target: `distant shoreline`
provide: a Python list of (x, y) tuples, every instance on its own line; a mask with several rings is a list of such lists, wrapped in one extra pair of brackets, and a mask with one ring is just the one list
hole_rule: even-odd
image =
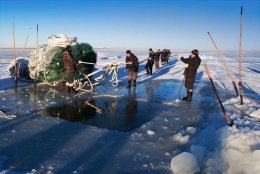
[[(16, 48), (16, 50), (24, 50), (22, 49), (27, 50), (34, 50), (36, 48), (24, 48), (26, 49), (22, 48)], [(13, 50), (13, 48), (0, 48), (0, 50)]]
[[(94, 50), (124, 50), (128, 49), (139, 50), (146, 50), (146, 48), (94, 48)], [(188, 52), (191, 50), (183, 49), (171, 49), (172, 52)], [(241, 52), (246, 53), (260, 53), (260, 50), (244, 50)], [(16, 48), (16, 50), (34, 50), (37, 48)], [(214, 53), (218, 51), (212, 50), (202, 50), (200, 51), (201, 53), (208, 52), (212, 52)], [(223, 50), (220, 52), (240, 52), (237, 50)], [(13, 48), (0, 48), (0, 52), (2, 50), (13, 50)]]

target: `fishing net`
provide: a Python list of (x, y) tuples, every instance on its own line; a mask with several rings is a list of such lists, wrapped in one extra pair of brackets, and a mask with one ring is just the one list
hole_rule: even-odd
[[(16, 66), (17, 66), (19, 76), (23, 79), (33, 79), (37, 78), (38, 81), (43, 82), (55, 84), (65, 82), (66, 76), (62, 55), (67, 45), (72, 45), (72, 50), (71, 52), (76, 62), (81, 61), (85, 62), (94, 63), (92, 64), (81, 64), (77, 65), (77, 69), (80, 73), (86, 75), (92, 72), (95, 64), (97, 60), (97, 55), (94, 51), (91, 45), (84, 43), (77, 43), (77, 38), (75, 37), (63, 35), (59, 34), (60, 35), (52, 35), (48, 37), (48, 43), (44, 45), (39, 46), (37, 54), (37, 60), (36, 57), (36, 50), (33, 51), (29, 59), (29, 60), (22, 58), (17, 58)], [(14, 75), (14, 63), (8, 67), (9, 71), (12, 76)]]
[[(16, 59), (16, 66), (17, 76), (21, 79), (28, 80), (30, 79), (29, 74), (28, 62), (28, 58), (24, 57), (19, 57), (17, 58)], [(8, 67), (8, 69), (10, 73), (10, 74), (13, 78), (14, 74), (15, 66), (14, 67), (15, 63), (13, 60)]]
[[(37, 72), (37, 79), (38, 81), (55, 83), (59, 83), (64, 82), (66, 77), (66, 73), (64, 68), (64, 64), (62, 56), (62, 54), (65, 49), (65, 48), (54, 46), (56, 47), (50, 47), (46, 48), (46, 46), (43, 46), (43, 47), (39, 49), (39, 56), (37, 60), (37, 67), (34, 65), (36, 65), (35, 60), (36, 52), (32, 53), (30, 64), (29, 62), (30, 76), (33, 80), (34, 79)], [(97, 56), (90, 45), (86, 43), (80, 43), (82, 44), (77, 44), (73, 46), (72, 47), (72, 55), (76, 62), (81, 61), (93, 63), (96, 63), (97, 59)], [(87, 74), (91, 73), (93, 71), (94, 65), (91, 65), (81, 64), (77, 66), (78, 71), (82, 73)]]

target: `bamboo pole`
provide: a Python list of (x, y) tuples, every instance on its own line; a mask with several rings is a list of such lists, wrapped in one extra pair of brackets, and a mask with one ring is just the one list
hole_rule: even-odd
[(37, 67), (38, 53), (38, 48), (39, 50), (38, 45), (38, 23), (37, 26), (37, 32), (36, 36), (37, 40), (36, 45), (36, 52), (35, 56), (36, 54), (35, 63), (35, 76), (34, 85), (36, 89), (37, 78), (37, 74), (38, 72), (37, 71)]
[(228, 73), (232, 81), (233, 86), (236, 92), (237, 96), (239, 95), (238, 92), (238, 90), (233, 76), (230, 70), (230, 69), (227, 64), (224, 58), (216, 44), (213, 39), (210, 33), (208, 31), (208, 34), (214, 46), (219, 54), (220, 57), (226, 69), (226, 70)]
[(231, 123), (228, 116), (223, 105), (217, 90), (214, 84), (212, 77), (210, 73), (207, 65), (205, 64), (203, 64), (207, 74), (212, 87), (218, 101), (221, 107), (223, 113), (226, 120), (226, 121), (230, 127), (233, 126), (234, 122), (233, 124), (233, 120)]
[(239, 88), (240, 100), (240, 104), (243, 105), (243, 94), (242, 79), (242, 20), (243, 8), (241, 5), (240, 21), (240, 35), (239, 50)]
[(30, 26), (30, 28), (28, 34), (27, 33), (25, 44), (22, 50), (21, 56), (19, 57), (23, 57), (25, 48), (27, 47), (28, 39), (30, 34), (31, 28)]
[(12, 26), (13, 30), (13, 52), (14, 66), (14, 76), (15, 84), (15, 88), (17, 88), (17, 71), (16, 60), (16, 56), (15, 41), (15, 25), (13, 21), (13, 28)]

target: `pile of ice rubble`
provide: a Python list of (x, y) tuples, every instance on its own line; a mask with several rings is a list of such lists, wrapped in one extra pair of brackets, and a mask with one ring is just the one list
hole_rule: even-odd
[[(171, 159), (171, 169), (174, 174), (188, 174), (201, 172), (202, 173), (208, 173), (212, 174), (219, 173), (223, 173), (234, 174), (241, 173), (245, 174), (260, 173), (260, 124), (259, 119), (260, 111), (258, 102), (247, 99), (245, 99), (245, 105), (239, 105), (237, 98), (233, 98), (223, 103), (228, 107), (234, 105), (247, 111), (249, 115), (255, 118), (245, 118), (244, 114), (239, 114), (239, 112), (233, 111), (229, 113), (232, 119), (235, 120), (235, 126), (231, 127), (225, 126), (221, 126), (221, 117), (221, 113), (212, 113), (209, 115), (209, 119), (197, 133), (196, 138), (190, 142), (187, 152), (182, 152)], [(188, 136), (183, 133), (179, 133), (174, 136), (174, 140), (181, 142), (184, 144), (188, 142)], [(211, 122), (217, 118), (218, 116), (220, 119), (212, 125)], [(220, 144), (220, 146), (216, 147), (216, 143)]]

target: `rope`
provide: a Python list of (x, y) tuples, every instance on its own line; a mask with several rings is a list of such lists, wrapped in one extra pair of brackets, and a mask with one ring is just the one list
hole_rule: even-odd
[(50, 81), (49, 83), (46, 77), (46, 68), (45, 68), (43, 73), (44, 77), (44, 81), (43, 84), (48, 84), (49, 86), (53, 86), (53, 87), (57, 86), (57, 83), (55, 83), (51, 84)]
[[(109, 63), (103, 68), (98, 70), (91, 73), (87, 75), (86, 75), (82, 73), (80, 74), (84, 76), (84, 77), (76, 80), (76, 85), (78, 82), (78, 86), (76, 90), (81, 90), (87, 92), (92, 92), (94, 88), (93, 86), (99, 84), (99, 82), (94, 83), (93, 84), (89, 78), (90, 77), (93, 75), (97, 74), (98, 72), (105, 71), (103, 74), (94, 79), (95, 81), (99, 81), (103, 80), (105, 75), (108, 76), (112, 74), (111, 80), (110, 81), (113, 87), (119, 86), (118, 85), (118, 66), (121, 64), (115, 63)], [(94, 63), (79, 61), (80, 64), (91, 64), (93, 65)], [(91, 87), (90, 88), (89, 90), (84, 89), (84, 88), (86, 85)], [(82, 82), (85, 80), (87, 80), (86, 82)]]
[(8, 119), (12, 119), (17, 117), (14, 115), (7, 115), (2, 111), (0, 109), (0, 118)]

